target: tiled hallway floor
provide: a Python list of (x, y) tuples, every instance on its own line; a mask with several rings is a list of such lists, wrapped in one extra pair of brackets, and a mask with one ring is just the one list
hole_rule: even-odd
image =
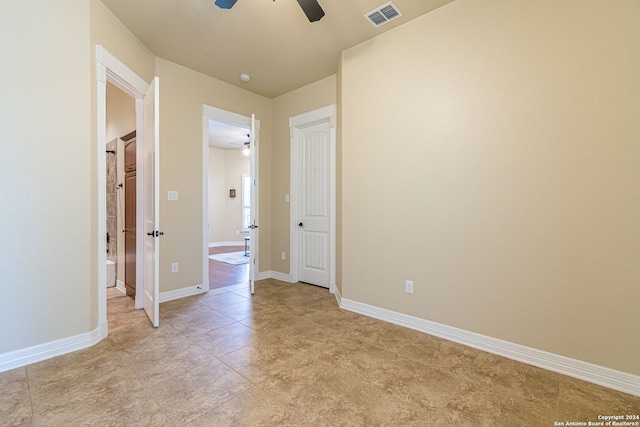
[(161, 327), (153, 329), (143, 311), (133, 311), (133, 301), (112, 288), (108, 290), (109, 337), (93, 347), (0, 374), (0, 425), (71, 426), (145, 426), (149, 425), (230, 426), (553, 426), (555, 421), (597, 421), (597, 415), (640, 414), (640, 398), (607, 389), (339, 309), (333, 296), (320, 287), (271, 281), (257, 282), (255, 295), (251, 298), (246, 286), (216, 289), (206, 294), (160, 304)]

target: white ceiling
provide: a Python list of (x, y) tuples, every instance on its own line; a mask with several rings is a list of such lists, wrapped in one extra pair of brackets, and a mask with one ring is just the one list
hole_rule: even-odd
[(250, 130), (238, 126), (212, 120), (209, 121), (209, 145), (212, 147), (224, 149), (243, 149), (244, 143), (249, 142), (249, 136)]
[[(454, 0), (393, 0), (403, 16), (378, 28), (374, 27), (364, 18), (365, 14), (384, 4), (389, 0), (318, 0), (326, 15), (319, 21), (310, 23), (295, 0), (239, 0), (231, 10), (223, 10), (214, 5), (214, 0), (101, 0), (105, 5), (157, 56), (269, 98), (278, 96), (336, 73), (339, 58), (342, 51), (446, 4)], [(239, 79), (240, 73), (250, 73), (252, 81), (246, 84)]]

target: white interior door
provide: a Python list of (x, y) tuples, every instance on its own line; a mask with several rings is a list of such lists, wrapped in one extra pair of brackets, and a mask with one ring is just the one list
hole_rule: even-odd
[(330, 252), (330, 171), (329, 167), (330, 143), (330, 130), (328, 121), (302, 128), (299, 132), (301, 176), (298, 227), (298, 277), (299, 281), (329, 288)]
[(256, 124), (255, 115), (252, 113), (251, 120), (250, 145), (250, 173), (251, 177), (250, 206), (250, 216), (251, 220), (250, 229), (250, 241), (251, 245), (250, 254), (250, 284), (251, 294), (255, 293), (255, 278), (258, 265), (258, 179), (258, 165), (257, 161), (258, 147), (258, 138), (256, 134)]
[(159, 270), (158, 266), (159, 254), (159, 241), (158, 237), (162, 234), (159, 230), (159, 156), (159, 126), (158, 122), (159, 114), (159, 79), (155, 76), (145, 95), (143, 106), (142, 174), (143, 184), (143, 236), (144, 240), (143, 249), (143, 278), (144, 286), (143, 307), (155, 328), (159, 325)]

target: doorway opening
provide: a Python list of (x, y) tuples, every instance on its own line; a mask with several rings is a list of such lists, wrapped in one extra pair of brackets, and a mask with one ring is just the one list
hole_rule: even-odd
[(249, 266), (251, 250), (250, 233), (251, 188), (250, 184), (250, 153), (244, 149), (250, 142), (250, 131), (247, 127), (209, 119), (208, 192), (208, 203), (209, 289), (249, 284)]
[[(96, 104), (97, 115), (96, 119), (97, 163), (97, 225), (98, 237), (97, 242), (98, 328), (97, 341), (108, 336), (107, 309), (107, 244), (106, 240), (107, 230), (107, 180), (106, 176), (107, 136), (107, 83), (111, 84), (135, 100), (135, 128), (137, 132), (136, 165), (148, 174), (152, 171), (157, 175), (157, 166), (144, 167), (149, 164), (147, 152), (153, 153), (158, 145), (157, 119), (158, 115), (157, 78), (150, 85), (136, 74), (101, 45), (96, 45)], [(157, 208), (152, 211), (146, 208), (140, 209), (144, 201), (157, 191), (157, 186), (146, 176), (142, 179), (138, 179), (135, 186), (136, 222), (136, 249), (135, 253), (136, 263), (135, 272), (136, 282), (135, 309), (144, 308), (154, 326), (158, 326), (158, 287), (157, 275), (153, 276), (146, 272), (157, 270), (157, 244), (153, 254), (147, 248), (143, 224), (147, 214), (154, 214), (157, 222)], [(150, 287), (142, 281), (149, 278), (153, 280)]]
[(205, 290), (244, 284), (248, 284), (253, 294), (255, 276), (259, 260), (258, 207), (258, 181), (259, 133), (260, 123), (253, 115), (249, 117), (203, 104), (203, 224), (202, 228), (203, 244), (203, 286)]
[[(125, 295), (135, 300), (136, 292), (136, 136), (136, 122), (135, 99), (108, 81), (106, 87), (106, 219), (107, 295), (107, 321), (117, 322), (117, 317), (112, 314), (123, 310), (114, 308), (125, 303), (119, 298)], [(133, 308), (132, 301), (128, 303)]]

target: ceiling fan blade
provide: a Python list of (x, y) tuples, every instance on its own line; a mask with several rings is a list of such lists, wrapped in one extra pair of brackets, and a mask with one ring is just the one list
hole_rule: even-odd
[(216, 6), (223, 9), (230, 9), (234, 6), (237, 1), (238, 0), (216, 0), (215, 3)]
[(297, 1), (311, 23), (312, 22), (319, 21), (323, 16), (324, 18), (325, 13), (319, 4), (317, 0), (297, 0)]

